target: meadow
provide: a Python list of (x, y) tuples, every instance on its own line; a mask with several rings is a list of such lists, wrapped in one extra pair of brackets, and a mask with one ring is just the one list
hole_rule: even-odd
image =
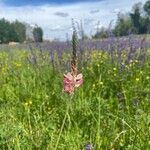
[(29, 46), (15, 47), (1, 46), (0, 55), (0, 150), (74, 150), (85, 149), (85, 144), (92, 144), (95, 150), (150, 150), (150, 59), (150, 41), (140, 38), (129, 37), (120, 39), (112, 38), (104, 40), (79, 42), (78, 49), (78, 71), (83, 74), (83, 85), (76, 90), (72, 97), (63, 91), (63, 74), (70, 71), (70, 64), (72, 49), (70, 42), (56, 42)]

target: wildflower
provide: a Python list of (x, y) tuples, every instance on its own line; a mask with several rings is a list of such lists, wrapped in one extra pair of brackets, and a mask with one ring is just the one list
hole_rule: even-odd
[(29, 104), (32, 105), (32, 101), (30, 100), (29, 99)]
[(129, 66), (127, 65), (124, 66), (127, 68), (129, 68)]
[(124, 59), (126, 56), (126, 54), (123, 54)]
[(102, 53), (100, 51), (98, 55), (99, 55), (100, 58), (102, 55)]
[(143, 74), (143, 71), (140, 71), (140, 74)]
[(77, 74), (79, 75), (73, 76), (70, 72), (65, 75), (64, 73), (64, 91), (70, 94), (73, 94), (74, 93), (74, 89), (77, 87), (81, 86), (83, 82), (83, 78), (82, 74)]
[(63, 91), (68, 93), (70, 94), (74, 94), (74, 92), (75, 88), (80, 87), (78, 86), (82, 85), (83, 81), (83, 75), (81, 74), (77, 74), (78, 71), (77, 66), (77, 35), (75, 29), (74, 30), (72, 38), (72, 42), (73, 50), (71, 64), (71, 72), (69, 72), (66, 74), (64, 74), (64, 87)]
[(129, 67), (132, 67), (132, 64), (129, 64)]
[(25, 102), (25, 106), (28, 106), (28, 104), (29, 103)]
[(118, 69), (114, 68), (112, 69), (115, 71)]
[(146, 78), (148, 81), (150, 78), (148, 75)]
[(130, 60), (130, 63), (133, 63), (133, 60)]
[(93, 84), (93, 90), (95, 88), (95, 84)]
[(20, 66), (21, 68), (21, 64), (19, 63), (14, 62), (14, 65), (19, 68)]
[(98, 65), (97, 63), (97, 67), (100, 67), (99, 63)]
[(141, 79), (137, 78), (136, 77), (136, 81), (139, 81)]
[(85, 150), (93, 150), (94, 148), (95, 147), (91, 144), (86, 144), (85, 146)]
[(21, 67), (21, 64), (20, 63), (16, 63), (16, 67)]
[(103, 85), (103, 82), (101, 80), (100, 85)]

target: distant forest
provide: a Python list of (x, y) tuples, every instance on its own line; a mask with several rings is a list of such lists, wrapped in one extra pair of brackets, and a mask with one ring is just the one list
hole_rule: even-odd
[(142, 3), (136, 3), (132, 8), (131, 12), (130, 12), (126, 14), (122, 13), (118, 13), (118, 16), (116, 24), (113, 28), (112, 30), (111, 27), (111, 22), (110, 25), (108, 28), (101, 27), (103, 28), (98, 28), (96, 34), (92, 37), (95, 38), (106, 38), (112, 34), (115, 36), (126, 36), (130, 34), (141, 34), (150, 33), (150, 0), (147, 0), (143, 6)]
[(37, 25), (33, 27), (32, 27), (28, 24), (17, 21), (17, 20), (13, 22), (9, 22), (9, 21), (3, 18), (1, 19), (0, 20), (0, 43), (2, 43), (17, 42), (22, 43), (26, 41), (31, 41), (42, 42), (43, 40), (43, 32), (42, 28), (37, 26)]

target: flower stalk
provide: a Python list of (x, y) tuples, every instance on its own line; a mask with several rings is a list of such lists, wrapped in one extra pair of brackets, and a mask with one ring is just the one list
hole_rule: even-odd
[(73, 50), (72, 54), (71, 67), (71, 72), (69, 72), (66, 74), (64, 74), (64, 92), (65, 92), (72, 95), (73, 93), (74, 95), (74, 92), (75, 88), (76, 88), (82, 85), (83, 81), (83, 76), (82, 74), (78, 74), (77, 63), (77, 34), (75, 29), (73, 26), (74, 32), (73, 30), (72, 42), (72, 46)]

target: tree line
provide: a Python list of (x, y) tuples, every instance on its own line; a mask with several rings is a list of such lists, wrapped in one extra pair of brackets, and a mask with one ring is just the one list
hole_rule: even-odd
[(1, 19), (0, 20), (0, 43), (2, 43), (17, 42), (22, 43), (28, 40), (30, 41), (41, 42), (43, 41), (43, 31), (41, 27), (35, 26), (33, 29), (31, 34), (33, 34), (33, 39), (28, 38), (26, 33), (27, 29), (27, 28), (26, 24), (16, 20), (17, 21), (11, 22), (3, 18)]
[[(104, 38), (106, 38), (110, 36), (110, 34), (113, 34), (113, 36), (126, 36), (130, 34), (141, 34), (150, 33), (150, 0), (148, 0), (148, 2), (147, 0), (143, 6), (141, 3), (139, 3), (135, 4), (130, 12), (125, 14), (126, 13), (118, 13), (118, 17), (115, 25), (112, 29), (111, 27), (111, 23), (110, 26), (107, 28), (103, 27), (99, 29), (98, 27), (95, 35), (92, 36), (93, 39)], [(17, 21), (11, 22), (3, 18), (1, 19), (0, 20), (0, 43), (4, 43), (15, 42), (24, 43), (22, 42), (29, 41), (42, 42), (43, 40), (43, 32), (42, 28), (36, 25), (31, 31), (33, 36), (32, 35), (33, 38), (28, 37), (27, 34), (28, 26), (27, 28), (26, 23), (21, 23), (23, 22)], [(81, 31), (80, 35), (82, 39), (87, 39), (88, 37), (84, 34), (82, 26), (81, 27)]]
[(95, 38), (106, 38), (110, 36), (110, 34), (113, 34), (115, 36), (126, 36), (130, 34), (142, 34), (149, 33), (150, 31), (150, 0), (148, 0), (148, 2), (147, 0), (143, 6), (141, 3), (139, 3), (135, 4), (130, 12), (126, 14), (122, 13), (118, 13), (118, 17), (115, 25), (112, 30), (111, 27), (107, 28), (101, 27), (103, 28), (97, 29), (97, 30), (96, 34), (92, 37)]

